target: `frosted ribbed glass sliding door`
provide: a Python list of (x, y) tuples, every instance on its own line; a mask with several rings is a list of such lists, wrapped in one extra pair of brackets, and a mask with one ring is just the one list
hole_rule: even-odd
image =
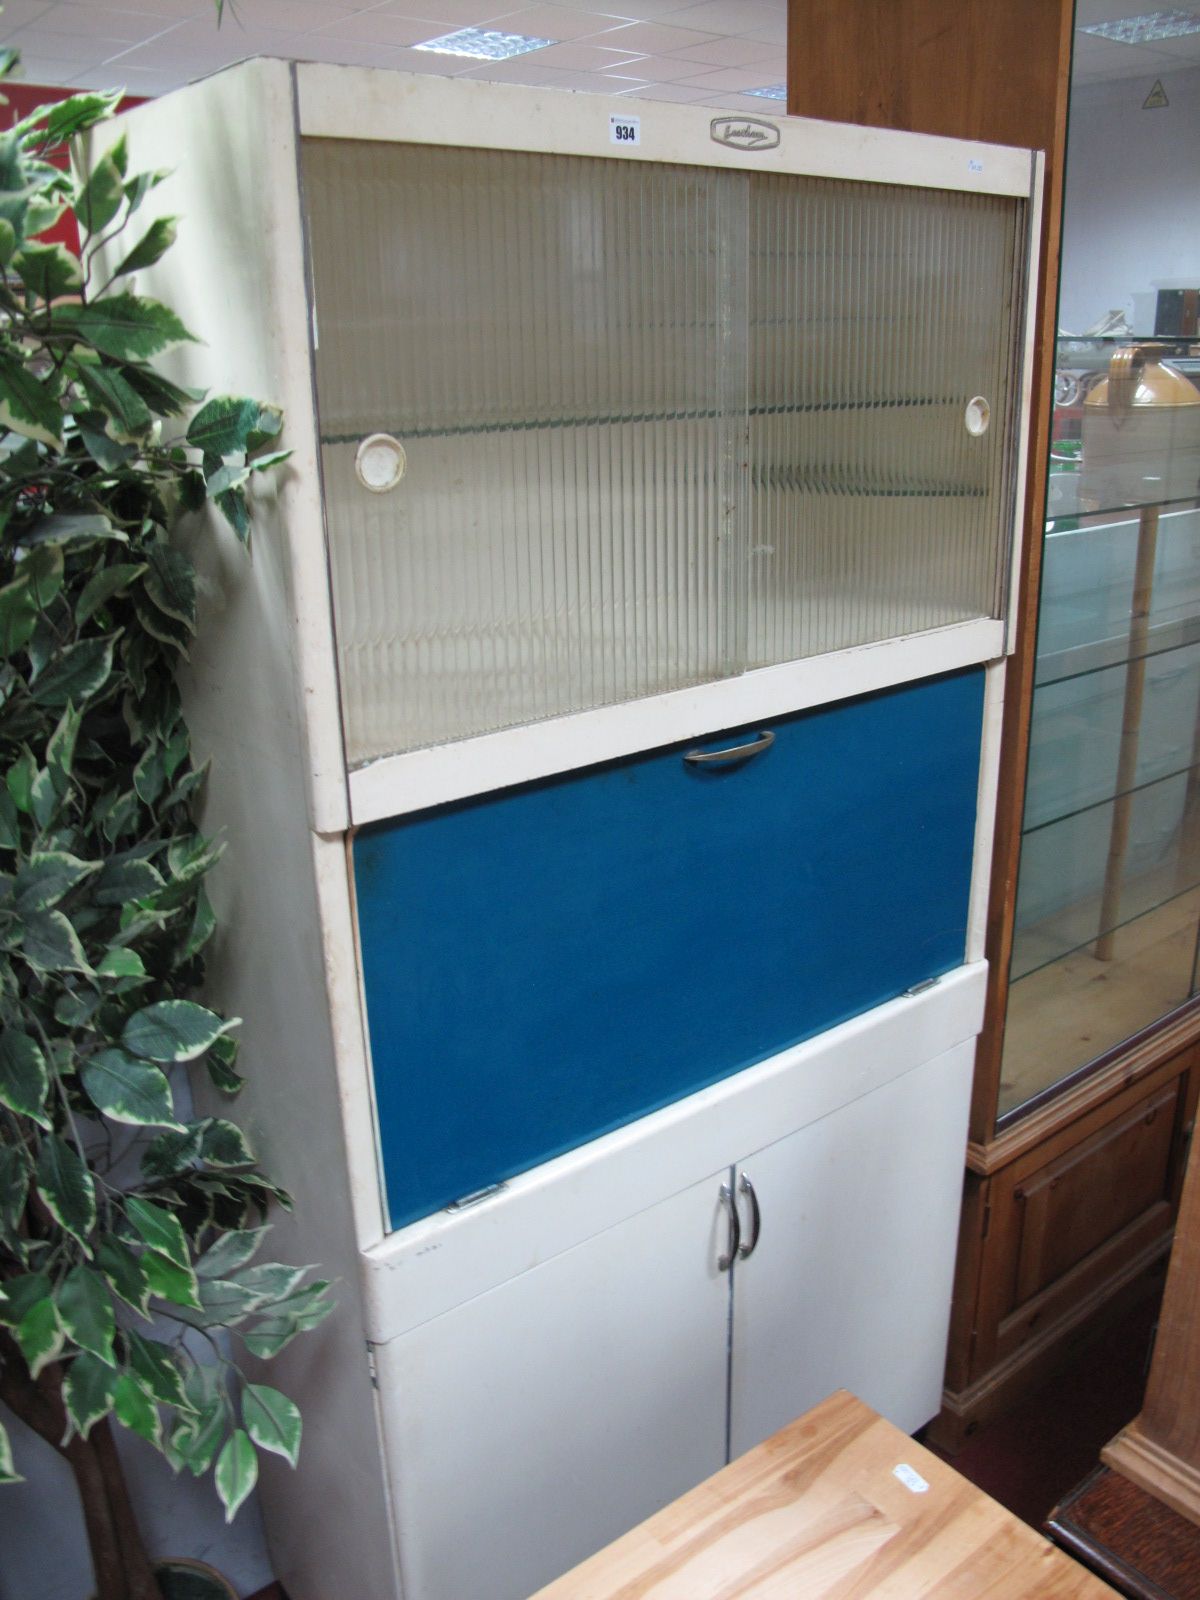
[(1024, 208), (1010, 199), (795, 177), (757, 175), (751, 179), (750, 289), (751, 592), (748, 666), (772, 663), (1000, 613), (1000, 585), (1007, 549), (1019, 254)]
[[(741, 668), (745, 577), (744, 500), (733, 479), (744, 468), (746, 331), (743, 316), (747, 192), (738, 173), (532, 154), (321, 141), (308, 144), (303, 161), (315, 276), (318, 393), (345, 725), (350, 762), (709, 680)], [(371, 492), (355, 474), (360, 441), (378, 431), (394, 436), (406, 452), (405, 474), (388, 493)]]
[[(1001, 613), (1009, 529), (1024, 204), (1011, 198), (624, 160), (322, 140), (305, 145), (304, 178), (313, 255), (318, 398), (345, 728), (350, 763), (695, 684), (753, 668)], [(355, 468), (364, 441), (382, 432), (403, 447), (406, 470), (386, 492), (372, 492)]]

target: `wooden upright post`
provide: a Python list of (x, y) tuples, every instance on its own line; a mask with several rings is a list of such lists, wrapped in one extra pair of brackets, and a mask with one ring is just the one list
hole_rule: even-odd
[(1200, 1154), (1193, 1140), (1142, 1413), (1101, 1452), (1105, 1464), (1193, 1522), (1200, 1524)]
[(1008, 674), (987, 947), (990, 969), (987, 1011), (978, 1052), (971, 1125), (971, 1140), (985, 1144), (993, 1135), (1000, 1073), (1027, 760), (1026, 734), (1032, 691), (1051, 418), (1063, 180), (1074, 0), (848, 0), (788, 0), (788, 111), (793, 114), (1036, 148), (1046, 153), (1046, 179), (1039, 283), (1021, 581), (1022, 611), (1016, 649)]

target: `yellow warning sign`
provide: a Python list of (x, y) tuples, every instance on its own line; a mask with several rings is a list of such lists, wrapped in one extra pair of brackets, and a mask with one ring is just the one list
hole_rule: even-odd
[(1169, 102), (1161, 81), (1157, 79), (1143, 104), (1143, 109), (1152, 109), (1168, 106)]

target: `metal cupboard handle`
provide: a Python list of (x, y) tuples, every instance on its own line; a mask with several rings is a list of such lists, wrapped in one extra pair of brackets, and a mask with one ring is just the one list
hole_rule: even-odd
[(728, 1252), (718, 1257), (718, 1270), (723, 1272), (728, 1271), (739, 1254), (741, 1233), (738, 1209), (733, 1190), (729, 1184), (722, 1184), (720, 1190), (720, 1202), (728, 1208), (730, 1223), (730, 1230)]
[(749, 1199), (751, 1211), (751, 1230), (749, 1239), (737, 1249), (738, 1259), (745, 1260), (751, 1256), (758, 1244), (761, 1230), (761, 1214), (758, 1198), (753, 1184), (748, 1174), (744, 1170), (739, 1176), (738, 1191)]
[(686, 753), (682, 759), (689, 764), (700, 765), (729, 763), (746, 759), (768, 749), (774, 742), (775, 736), (773, 732), (768, 731), (761, 734), (753, 741), (723, 750), (711, 751), (692, 750)]

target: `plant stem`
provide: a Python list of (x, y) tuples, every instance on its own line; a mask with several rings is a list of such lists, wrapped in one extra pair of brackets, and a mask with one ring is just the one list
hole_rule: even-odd
[(90, 1437), (104, 1476), (112, 1518), (119, 1541), (127, 1600), (162, 1600), (162, 1595), (136, 1521), (122, 1465), (116, 1450), (110, 1421), (106, 1416), (93, 1427)]
[(95, 1425), (87, 1441), (77, 1435), (64, 1444), (68, 1421), (61, 1393), (62, 1369), (55, 1364), (34, 1380), (28, 1374), (9, 1335), (0, 1332), (0, 1398), (18, 1418), (55, 1450), (70, 1466), (78, 1490), (94, 1572), (97, 1600), (163, 1600), (134, 1518), (122, 1468), (107, 1419)]

